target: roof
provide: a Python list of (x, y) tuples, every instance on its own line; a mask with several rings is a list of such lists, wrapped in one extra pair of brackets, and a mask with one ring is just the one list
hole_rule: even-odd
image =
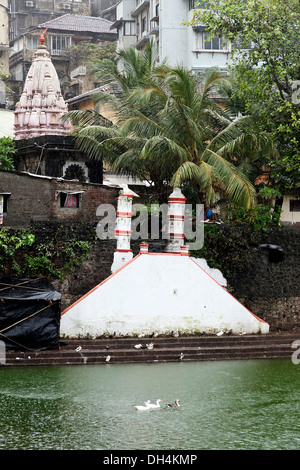
[(83, 100), (83, 99), (92, 97), (94, 93), (95, 94), (100, 92), (104, 92), (111, 93), (112, 91), (111, 87), (108, 85), (103, 85), (76, 96), (68, 99), (67, 101), (66, 99), (66, 103), (70, 104)]
[(46, 28), (64, 31), (88, 32), (101, 33), (116, 34), (117, 30), (110, 30), (112, 22), (106, 19), (98, 17), (85, 16), (72, 14), (66, 14), (41, 24), (37, 27), (42, 28)]

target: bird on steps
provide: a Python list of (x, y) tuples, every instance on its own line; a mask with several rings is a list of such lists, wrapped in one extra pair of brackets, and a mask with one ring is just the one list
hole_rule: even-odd
[(177, 399), (176, 399), (174, 403), (166, 403), (166, 406), (169, 408), (175, 408), (180, 407), (179, 402), (181, 400)]

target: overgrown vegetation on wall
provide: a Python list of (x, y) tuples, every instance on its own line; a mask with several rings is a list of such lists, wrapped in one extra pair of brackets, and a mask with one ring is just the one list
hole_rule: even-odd
[(275, 229), (280, 229), (280, 216), (281, 208), (277, 208), (275, 204), (268, 204), (262, 203), (248, 210), (238, 207), (239, 208), (228, 207), (226, 215), (226, 223), (220, 225), (216, 224), (205, 224), (204, 241), (204, 246), (199, 250), (192, 253), (192, 256), (205, 258), (210, 267), (220, 269), (225, 277), (229, 279), (234, 271), (238, 271), (249, 268), (253, 262), (255, 254), (254, 247), (258, 247), (260, 243), (267, 239), (269, 234)]
[(64, 280), (67, 275), (71, 272), (75, 266), (80, 266), (83, 260), (88, 257), (89, 252), (96, 239), (95, 227), (89, 224), (64, 224), (53, 222), (36, 222), (31, 224), (30, 230), (10, 230), (3, 227), (0, 231), (0, 270), (3, 275), (10, 277), (25, 277), (36, 278), (40, 276), (45, 276), (51, 279), (57, 279)]

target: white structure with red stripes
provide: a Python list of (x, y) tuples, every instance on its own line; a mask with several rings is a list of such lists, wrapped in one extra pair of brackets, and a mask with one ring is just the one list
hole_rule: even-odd
[(130, 246), (131, 235), (132, 209), (132, 203), (133, 197), (140, 197), (127, 187), (126, 184), (121, 191), (118, 200), (116, 226), (115, 232), (115, 236), (117, 240), (117, 247), (114, 256), (114, 260), (110, 271), (114, 272), (121, 267), (127, 262), (132, 259), (133, 255)]
[[(188, 247), (183, 244), (184, 236), (184, 199), (179, 191), (172, 194), (169, 201), (169, 225), (170, 241), (167, 253), (149, 253), (147, 244), (140, 244), (140, 253), (133, 258), (130, 246), (131, 197), (125, 198), (128, 193), (124, 190), (119, 200), (116, 234), (118, 238), (117, 250), (115, 254), (115, 263), (119, 263), (119, 269), (113, 270), (113, 274), (86, 294), (62, 313), (60, 333), (68, 337), (91, 335), (97, 336), (116, 333), (120, 335), (165, 334), (172, 331), (187, 334), (200, 333), (215, 334), (221, 331), (237, 334), (244, 333), (269, 333), (269, 325), (248, 310), (223, 287), (227, 283), (221, 275), (221, 283), (217, 282), (213, 269), (210, 273), (199, 261), (189, 256)], [(125, 264), (125, 255), (130, 258)]]

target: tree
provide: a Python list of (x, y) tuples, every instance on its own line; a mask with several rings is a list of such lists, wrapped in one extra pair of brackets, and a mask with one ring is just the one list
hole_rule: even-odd
[[(249, 208), (253, 202), (255, 191), (253, 186), (241, 168), (246, 159), (270, 147), (268, 139), (255, 129), (253, 121), (249, 116), (234, 119), (210, 97), (213, 91), (219, 88), (228, 89), (229, 83), (217, 70), (209, 70), (206, 74), (200, 90), (197, 78), (191, 76), (189, 72), (179, 67), (156, 71), (153, 76), (158, 79), (154, 84), (136, 90), (129, 96), (134, 105), (124, 117), (120, 127), (129, 135), (139, 136), (141, 149), (135, 158), (137, 162), (143, 161), (161, 174), (169, 175), (169, 180), (174, 188), (191, 182), (197, 189), (202, 201), (215, 202), (215, 189), (221, 190), (229, 200)], [(159, 103), (160, 110), (153, 119), (141, 113), (140, 109), (151, 103)], [(127, 158), (126, 152), (118, 157), (116, 166), (120, 168)]]
[(66, 52), (70, 58), (70, 64), (72, 69), (77, 67), (81, 65), (87, 65), (89, 73), (93, 70), (94, 64), (100, 61), (105, 60), (113, 60), (116, 52), (116, 46), (115, 42), (105, 41), (101, 41), (96, 43), (92, 43), (89, 41), (80, 41), (79, 43), (74, 45), (70, 46)]
[(3, 137), (1, 138), (0, 139), (0, 169), (3, 170), (13, 170), (14, 168), (14, 164), (13, 157), (16, 152), (15, 144), (13, 140), (11, 138), (7, 137)]
[[(198, 80), (183, 69), (169, 67), (165, 64), (157, 65), (149, 48), (141, 54), (133, 49), (122, 53), (124, 67), (122, 73), (115, 65), (108, 71), (121, 90), (118, 98), (111, 96), (111, 102), (115, 104), (117, 123), (108, 127), (92, 125), (79, 130), (77, 134), (80, 147), (92, 157), (108, 159), (114, 170), (150, 181), (154, 186), (159, 200), (165, 200), (172, 184), (174, 188), (189, 183), (196, 187), (201, 197), (213, 202), (216, 188), (222, 190), (229, 199), (242, 205), (246, 208), (251, 206), (255, 192), (254, 187), (246, 176), (239, 168), (247, 158), (263, 151), (268, 143), (265, 135), (254, 129), (253, 120), (249, 117), (234, 119), (209, 97), (212, 90), (217, 87), (229, 88), (229, 82), (215, 70), (211, 70), (207, 73), (200, 92)], [(84, 115), (77, 112), (70, 116), (76, 120)]]
[(300, 101), (299, 97), (300, 81), (300, 51), (299, 47), (300, 5), (298, 0), (222, 0), (212, 0), (207, 2), (207, 10), (197, 10), (191, 24), (204, 23), (212, 36), (223, 36), (224, 40), (231, 42), (233, 58), (231, 68), (236, 85), (235, 90), (236, 96), (244, 101), (246, 114), (256, 115), (259, 120), (261, 127), (271, 133), (279, 151), (280, 158), (274, 159), (272, 155), (265, 162), (270, 171), (270, 181), (277, 186), (284, 192), (300, 192), (299, 180), (300, 156), (299, 144), (300, 140)]

